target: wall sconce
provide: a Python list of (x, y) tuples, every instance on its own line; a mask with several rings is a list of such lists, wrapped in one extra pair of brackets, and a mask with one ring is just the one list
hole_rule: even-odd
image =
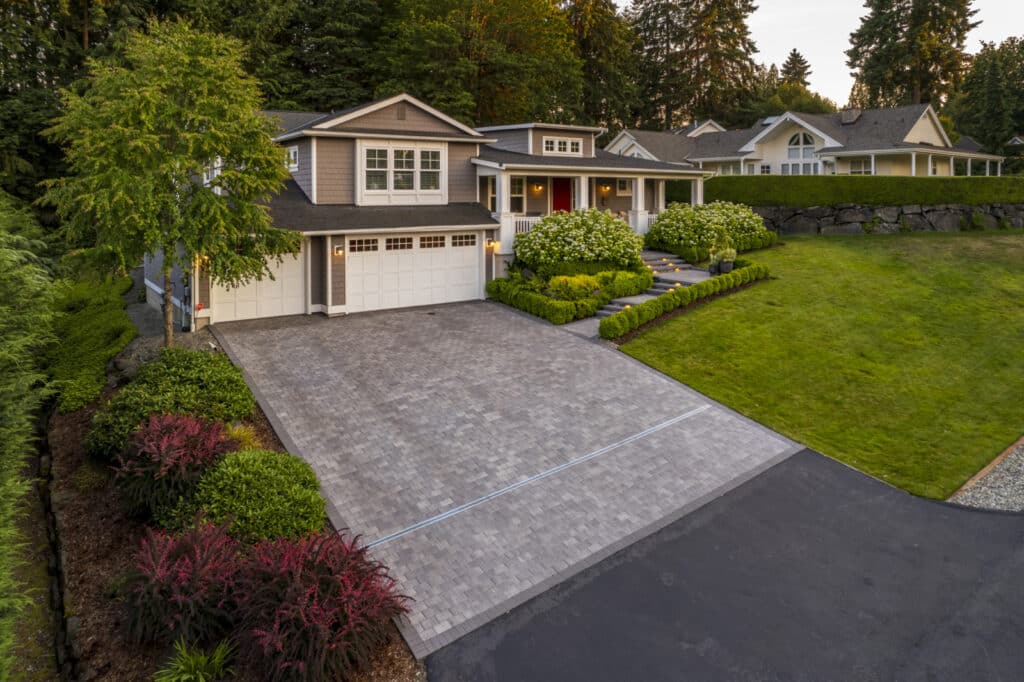
[(334, 256), (343, 256), (345, 252), (343, 245), (334, 245), (333, 252)]
[(539, 183), (534, 183), (533, 188), (536, 193), (540, 193), (544, 190), (544, 186), (543, 184), (538, 182)]
[(498, 246), (499, 242), (499, 241), (493, 238), (487, 238), (486, 242), (486, 246), (489, 248), (494, 248)]
[(609, 193), (611, 190), (611, 185), (606, 183), (601, 185), (600, 188), (603, 194), (604, 193)]

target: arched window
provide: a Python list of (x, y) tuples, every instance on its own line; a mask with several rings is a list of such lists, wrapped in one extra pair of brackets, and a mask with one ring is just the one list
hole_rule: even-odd
[(789, 139), (787, 159), (791, 162), (782, 166), (783, 174), (803, 175), (820, 174), (819, 165), (815, 157), (814, 141), (811, 135), (805, 132), (798, 132)]

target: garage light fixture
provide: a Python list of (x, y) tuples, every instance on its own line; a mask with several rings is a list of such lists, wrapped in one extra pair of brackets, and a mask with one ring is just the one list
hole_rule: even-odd
[(492, 248), (496, 247), (499, 243), (497, 239), (492, 238), (488, 238), (486, 241), (486, 246)]
[(333, 252), (335, 256), (343, 256), (345, 252), (344, 247), (344, 245), (335, 245), (334, 248)]

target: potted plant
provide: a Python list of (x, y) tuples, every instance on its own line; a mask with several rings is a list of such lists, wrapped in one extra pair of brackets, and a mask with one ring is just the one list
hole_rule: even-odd
[(719, 260), (718, 265), (718, 269), (720, 273), (725, 274), (732, 272), (737, 253), (735, 249), (730, 247), (719, 250), (717, 256)]
[(720, 262), (717, 247), (712, 247), (709, 251), (709, 261), (708, 270), (709, 274), (713, 276), (719, 273), (719, 268)]

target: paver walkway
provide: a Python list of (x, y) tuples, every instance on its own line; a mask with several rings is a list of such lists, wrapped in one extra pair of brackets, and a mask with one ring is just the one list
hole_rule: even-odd
[(331, 319), (298, 317), (220, 325), (216, 331), (226, 350), (238, 361), (286, 445), (311, 463), (320, 478), (335, 524), (361, 534), (375, 556), (387, 563), (412, 601), (411, 614), (400, 626), (415, 655), (424, 656), (523, 601), (734, 487), (798, 449), (794, 444), (626, 356), (495, 303), (472, 303)]

